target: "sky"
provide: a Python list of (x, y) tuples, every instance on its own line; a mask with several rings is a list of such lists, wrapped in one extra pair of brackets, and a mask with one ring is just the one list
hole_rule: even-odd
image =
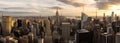
[(81, 14), (81, 12), (83, 12), (90, 16), (96, 16), (94, 15), (98, 14), (98, 16), (102, 16), (104, 12), (105, 13), (107, 14), (105, 15), (110, 15), (113, 10), (118, 16), (120, 14), (119, 12), (119, 8), (120, 0), (0, 0), (0, 11), (1, 15), (2, 13), (6, 16), (51, 16), (55, 15), (56, 9), (59, 9), (59, 14), (63, 16), (80, 16)]

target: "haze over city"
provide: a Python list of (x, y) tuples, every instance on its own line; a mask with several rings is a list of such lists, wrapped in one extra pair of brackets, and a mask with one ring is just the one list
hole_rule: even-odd
[(120, 1), (118, 0), (0, 0), (0, 11), (3, 12), (4, 15), (17, 16), (41, 16), (39, 15), (44, 16), (48, 16), (55, 15), (55, 13), (56, 9), (60, 9), (59, 12), (60, 10), (60, 15), (67, 16), (80, 16), (81, 12), (85, 12), (87, 15), (91, 16), (95, 16), (96, 14), (96, 10), (97, 8), (97, 12), (98, 16), (102, 16), (103, 13), (106, 13), (106, 15), (110, 15), (113, 10), (118, 16), (120, 14), (119, 11), (120, 7), (119, 9), (120, 5), (119, 7), (120, 2), (119, 4)]
[(120, 7), (120, 0), (0, 0), (0, 43), (120, 43)]

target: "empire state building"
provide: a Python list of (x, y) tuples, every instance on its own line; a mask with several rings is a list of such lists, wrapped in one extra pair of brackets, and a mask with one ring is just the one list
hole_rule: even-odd
[(57, 8), (56, 13), (56, 24), (58, 27), (59, 23), (59, 12)]

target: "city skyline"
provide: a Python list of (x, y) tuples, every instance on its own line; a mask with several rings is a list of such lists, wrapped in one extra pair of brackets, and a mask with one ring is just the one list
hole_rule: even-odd
[(0, 12), (2, 12), (1, 14), (3, 13), (4, 15), (17, 16), (48, 16), (55, 15), (56, 8), (57, 9), (59, 9), (60, 15), (67, 16), (80, 16), (81, 14), (81, 12), (83, 12), (90, 16), (96, 16), (96, 10), (97, 8), (97, 12), (98, 16), (103, 16), (103, 13), (107, 13), (105, 14), (110, 16), (112, 11), (116, 12), (115, 13), (115, 14), (120, 15), (119, 10), (120, 5), (119, 7), (120, 2), (119, 4), (120, 1), (118, 0), (1, 0), (0, 3), (1, 3), (0, 6), (1, 4), (0, 8)]

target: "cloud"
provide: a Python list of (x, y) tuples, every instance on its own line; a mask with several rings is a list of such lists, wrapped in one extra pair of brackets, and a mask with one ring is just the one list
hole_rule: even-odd
[(112, 6), (110, 5), (120, 5), (120, 0), (107, 0), (106, 2), (102, 0), (97, 0), (100, 2), (96, 2), (96, 5), (98, 9), (107, 10)]
[(32, 12), (22, 11), (0, 11), (1, 12), (9, 14), (29, 14), (34, 13), (36, 12)]
[(71, 6), (78, 7), (85, 6), (87, 4), (76, 2), (78, 0), (57, 0), (66, 4), (73, 5)]
[(110, 3), (106, 2), (97, 2), (97, 5), (96, 5), (98, 9), (105, 10), (107, 10), (109, 7)]
[(73, 3), (72, 5), (76, 7), (80, 7), (86, 5), (82, 3)]
[(57, 6), (53, 6), (55, 7), (48, 7), (51, 9), (62, 9), (64, 8)]
[(19, 10), (23, 9), (23, 10), (27, 9), (31, 9), (33, 8), (21, 7), (5, 7), (0, 9), (5, 9), (10, 10), (8, 9), (18, 10), (21, 9)]
[(24, 11), (0, 11), (0, 13), (3, 12), (4, 15), (11, 16), (35, 16), (39, 14), (35, 12), (29, 12), (25, 11), (27, 12)]

